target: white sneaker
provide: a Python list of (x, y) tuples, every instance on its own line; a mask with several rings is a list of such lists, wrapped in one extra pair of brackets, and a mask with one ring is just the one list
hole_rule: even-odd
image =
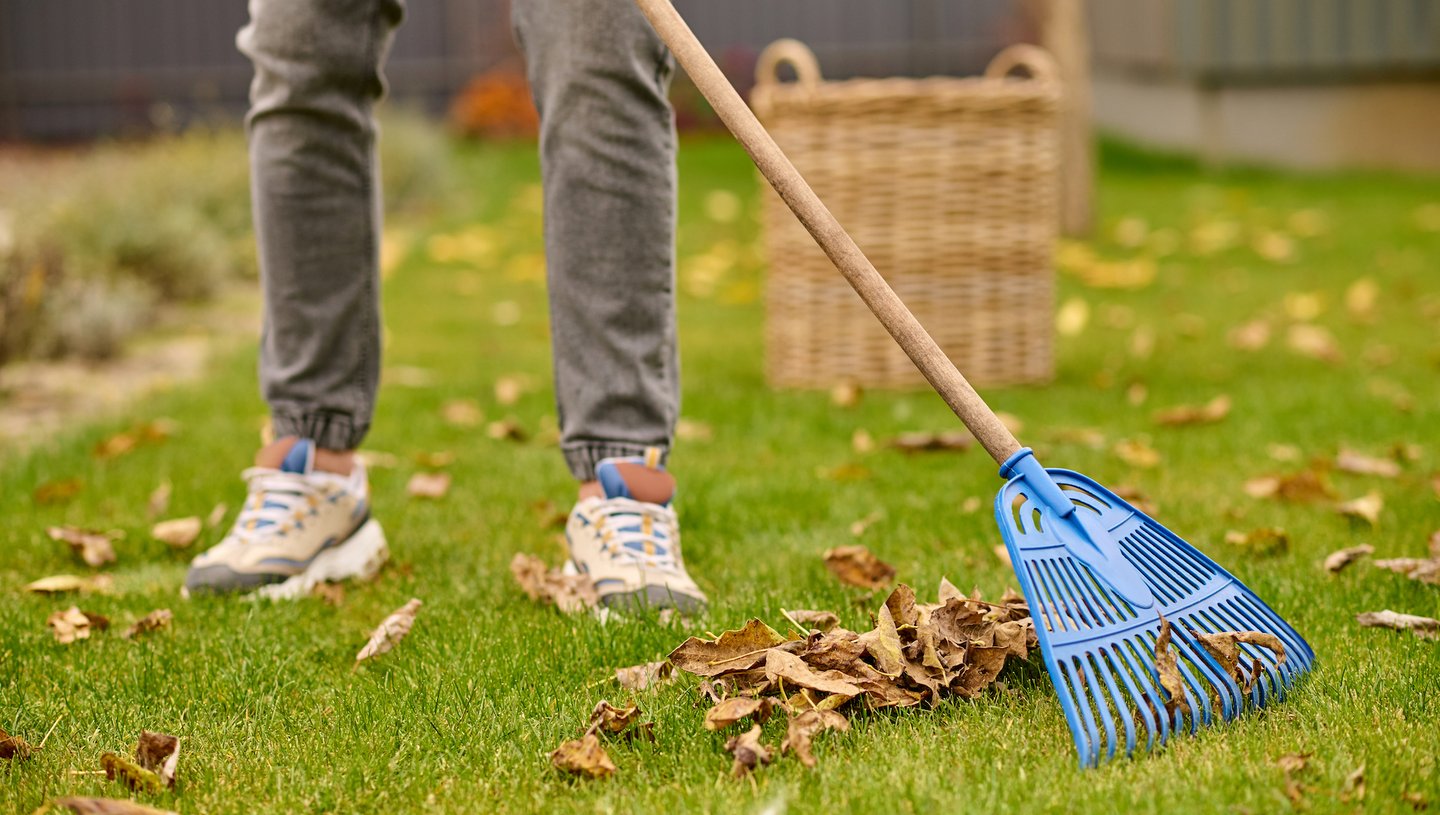
[(313, 470), (315, 445), (309, 440), (297, 440), (277, 469), (253, 466), (242, 473), (250, 493), (232, 529), (219, 544), (194, 559), (185, 580), (185, 593), (202, 592), (223, 593), (259, 589), (260, 596), (283, 598), (305, 596), (318, 582), (372, 578), (388, 558), (388, 549), (380, 525), (369, 516), (368, 483), (363, 465), (357, 460), (349, 476)]
[(595, 470), (605, 497), (583, 499), (574, 507), (567, 523), (566, 537), (574, 567), (591, 578), (603, 606), (625, 610), (674, 608), (686, 615), (700, 614), (706, 607), (708, 599), (686, 572), (681, 552), (678, 524), (671, 502), (675, 491), (674, 478), (658, 465), (659, 450), (650, 450), (645, 457), (604, 459)]

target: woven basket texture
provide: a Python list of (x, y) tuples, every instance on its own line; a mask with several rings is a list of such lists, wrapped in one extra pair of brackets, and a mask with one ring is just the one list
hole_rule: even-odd
[[(1049, 54), (1033, 46), (1013, 46), (996, 57), (983, 77), (823, 81), (813, 53), (797, 40), (781, 40), (761, 54), (751, 102), (758, 116), (807, 181), (958, 368), (978, 387), (1045, 382), (1053, 376), (1054, 251), (1058, 211), (1060, 82)], [(923, 378), (775, 193), (762, 183), (766, 193), (762, 215), (769, 272), (766, 281), (766, 377), (778, 387), (829, 387), (845, 380), (876, 389), (924, 386)], [(792, 65), (798, 80), (779, 82), (779, 65)]]

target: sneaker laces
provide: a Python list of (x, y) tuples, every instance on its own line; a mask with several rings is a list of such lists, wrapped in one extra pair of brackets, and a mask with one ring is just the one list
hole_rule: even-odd
[[(600, 531), (606, 543), (605, 551), (613, 561), (628, 561), (636, 565), (678, 574), (684, 572), (679, 546), (678, 527), (673, 509), (657, 504), (638, 501), (623, 496), (602, 500), (596, 508), (597, 514), (601, 516)], [(663, 529), (666, 537), (662, 540), (657, 533)]]
[(322, 492), (306, 475), (268, 468), (252, 467), (243, 471), (242, 477), (247, 483), (247, 499), (233, 526), (232, 534), (243, 543), (273, 537), (277, 532), (282, 534), (289, 530), (287, 524), (298, 523), (317, 506)]

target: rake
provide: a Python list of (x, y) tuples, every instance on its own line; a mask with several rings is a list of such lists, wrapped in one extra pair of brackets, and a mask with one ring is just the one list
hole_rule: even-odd
[[(1298, 632), (1239, 581), (1204, 554), (1094, 480), (1067, 469), (1047, 469), (1011, 434), (901, 301), (796, 170), (730, 84), (668, 0), (636, 0), (641, 10), (764, 176), (942, 398), (997, 463), (1006, 482), (995, 499), (995, 514), (1024, 594), (1032, 609), (1042, 654), (1084, 767), (1136, 750), (1142, 739), (1148, 751), (1172, 736), (1239, 715), (1248, 699), (1256, 708), (1277, 700), (1313, 665), (1314, 653)], [(1216, 635), (1245, 630), (1275, 638), (1283, 650)]]

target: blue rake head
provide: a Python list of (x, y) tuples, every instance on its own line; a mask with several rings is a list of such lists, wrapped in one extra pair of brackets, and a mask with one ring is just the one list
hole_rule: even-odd
[[(1302, 637), (1251, 591), (1208, 557), (1098, 483), (1074, 471), (1043, 468), (1026, 447), (1005, 461), (1000, 472), (1008, 480), (995, 499), (996, 516), (1024, 594), (1031, 609), (1042, 654), (1075, 741), (1082, 766), (1093, 766), (1122, 750), (1129, 756), (1142, 739), (1148, 751), (1173, 735), (1240, 714), (1246, 697), (1257, 707), (1279, 698), (1313, 665), (1314, 653)], [(1230, 631), (1259, 631), (1275, 635), (1285, 647), (1283, 660), (1268, 648), (1240, 643), (1240, 670), (1249, 694), (1201, 644), (1197, 636)], [(1171, 625), (1171, 643), (1185, 687), (1184, 699), (1172, 699), (1160, 684), (1155, 651), (1163, 617)]]

